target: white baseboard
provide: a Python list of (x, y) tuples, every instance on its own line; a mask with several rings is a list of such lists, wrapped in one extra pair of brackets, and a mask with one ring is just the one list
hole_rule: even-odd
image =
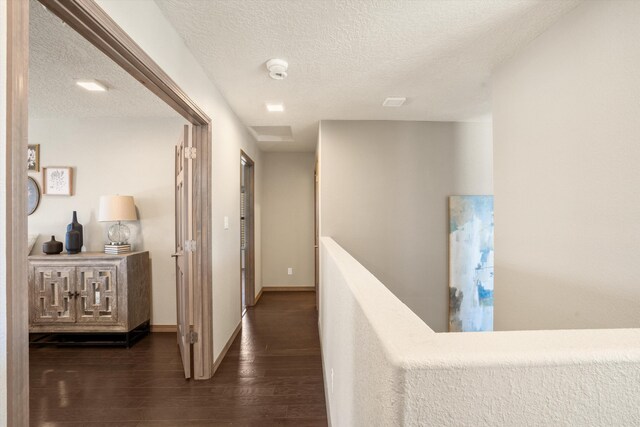
[(177, 332), (177, 325), (156, 325), (152, 324), (150, 327), (150, 331), (153, 333), (157, 332), (164, 333), (173, 333)]
[(315, 291), (315, 286), (263, 286), (262, 291), (267, 292), (276, 292), (299, 291), (303, 291), (310, 292)]

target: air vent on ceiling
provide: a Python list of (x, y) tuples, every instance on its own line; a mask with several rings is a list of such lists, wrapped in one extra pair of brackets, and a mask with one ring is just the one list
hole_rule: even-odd
[(258, 142), (290, 142), (294, 141), (292, 130), (290, 126), (252, 126), (248, 128), (251, 133)]
[(405, 97), (389, 97), (384, 100), (384, 101), (382, 105), (385, 107), (399, 107), (403, 105), (405, 103), (406, 99)]

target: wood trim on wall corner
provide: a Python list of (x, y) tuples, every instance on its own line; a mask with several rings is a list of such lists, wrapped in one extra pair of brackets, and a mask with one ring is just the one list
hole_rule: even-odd
[(213, 373), (214, 375), (221, 364), (225, 357), (229, 349), (242, 329), (242, 319), (233, 333), (220, 354), (214, 363), (213, 368)]
[(291, 291), (296, 292), (315, 292), (315, 286), (263, 286), (261, 291), (268, 292), (287, 292)]

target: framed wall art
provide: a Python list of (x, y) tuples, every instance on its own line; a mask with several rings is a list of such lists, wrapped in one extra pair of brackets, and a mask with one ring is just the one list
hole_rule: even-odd
[(48, 195), (72, 195), (72, 167), (43, 167), (43, 194)]
[(29, 172), (40, 172), (40, 144), (29, 144), (27, 152), (27, 164)]
[(493, 330), (494, 253), (493, 196), (473, 196), (450, 196), (449, 201), (450, 214), (449, 235), (449, 281), (450, 305), (449, 332), (476, 332)]

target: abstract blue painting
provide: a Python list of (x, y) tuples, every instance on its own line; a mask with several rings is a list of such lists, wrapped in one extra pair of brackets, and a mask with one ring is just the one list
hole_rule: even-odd
[(493, 196), (450, 196), (449, 201), (450, 224), (449, 229), (449, 291), (450, 297), (449, 332), (493, 331), (494, 253)]

